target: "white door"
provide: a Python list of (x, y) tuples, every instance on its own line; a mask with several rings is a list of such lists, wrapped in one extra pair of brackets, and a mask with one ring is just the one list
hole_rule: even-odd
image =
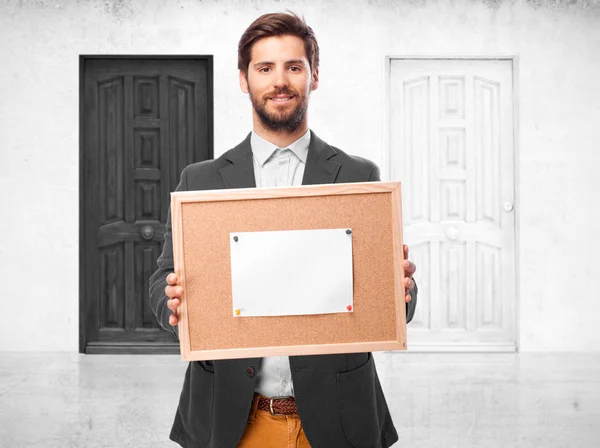
[(515, 313), (515, 248), (513, 104), (512, 60), (452, 59), (390, 59), (389, 74), (390, 86), (389, 159), (391, 180), (400, 180), (403, 185), (403, 208), (404, 242), (409, 245), (410, 257), (417, 265), (415, 277), (419, 287), (417, 312), (407, 329), (409, 350), (516, 350)]

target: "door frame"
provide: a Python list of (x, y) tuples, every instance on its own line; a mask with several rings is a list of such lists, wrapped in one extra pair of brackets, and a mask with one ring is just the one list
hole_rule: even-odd
[[(214, 84), (213, 55), (138, 55), (79, 55), (79, 298), (79, 353), (86, 353), (87, 340), (86, 299), (86, 268), (85, 263), (87, 254), (85, 242), (86, 240), (87, 217), (84, 212), (87, 194), (86, 186), (88, 181), (86, 169), (85, 124), (85, 66), (88, 61), (105, 59), (142, 60), (146, 59), (161, 60), (198, 60), (205, 61), (208, 67), (207, 80), (208, 85), (207, 94), (207, 105), (208, 137), (209, 145), (208, 152), (209, 158), (214, 158)], [(146, 349), (136, 348), (134, 353), (155, 353), (151, 345)], [(133, 353), (134, 351), (125, 349), (122, 353)]]
[(489, 352), (519, 352), (521, 331), (520, 318), (520, 235), (519, 228), (520, 208), (516, 205), (520, 204), (520, 192), (518, 188), (520, 181), (520, 173), (518, 161), (520, 153), (519, 102), (519, 55), (435, 55), (420, 54), (416, 55), (404, 54), (386, 54), (384, 58), (384, 75), (382, 92), (383, 96), (382, 103), (384, 108), (383, 115), (383, 160), (381, 172), (383, 180), (389, 181), (392, 173), (391, 158), (391, 64), (393, 60), (502, 60), (511, 62), (512, 71), (513, 93), (512, 103), (513, 111), (513, 166), (514, 178), (513, 182), (514, 198), (514, 220), (515, 250), (514, 254), (515, 270), (514, 327), (514, 350), (503, 346), (496, 348), (492, 346), (479, 348), (458, 348), (438, 346), (432, 347), (416, 347), (412, 351), (435, 352), (445, 352), (449, 351), (458, 352), (482, 351)]

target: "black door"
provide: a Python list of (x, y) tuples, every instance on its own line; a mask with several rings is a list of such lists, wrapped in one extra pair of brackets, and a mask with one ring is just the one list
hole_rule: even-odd
[(160, 328), (149, 306), (148, 297), (148, 279), (156, 268), (156, 261), (161, 251), (169, 203), (169, 193), (175, 189), (182, 169), (188, 164), (213, 158), (212, 115), (212, 57), (104, 57), (82, 56), (80, 68), (80, 124), (80, 353), (179, 353), (179, 344), (173, 336)]

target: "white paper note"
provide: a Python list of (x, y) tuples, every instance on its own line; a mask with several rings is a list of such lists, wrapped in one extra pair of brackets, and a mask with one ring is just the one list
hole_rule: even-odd
[(334, 229), (250, 232), (230, 233), (231, 265), (233, 301), (233, 315), (238, 317), (299, 315), (341, 313), (353, 312), (353, 280), (352, 237), (351, 229)]

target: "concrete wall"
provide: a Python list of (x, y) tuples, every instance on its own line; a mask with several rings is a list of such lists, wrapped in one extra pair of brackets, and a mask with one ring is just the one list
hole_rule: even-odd
[(321, 83), (311, 101), (310, 123), (319, 136), (354, 154), (365, 156), (380, 164), (384, 159), (384, 54), (445, 55), (519, 55), (518, 79), (517, 222), (519, 344), (522, 350), (597, 350), (600, 345), (600, 295), (593, 282), (600, 277), (600, 239), (595, 232), (600, 219), (597, 195), (600, 185), (600, 6), (598, 1), (416, 1), (349, 1), (335, 0), (313, 1), (170, 0), (2, 1), (0, 8), (0, 256), (3, 279), (3, 321), (0, 327), (0, 350), (78, 350), (78, 186), (79, 164), (78, 131), (78, 55), (83, 54), (214, 54), (215, 79), (215, 155), (219, 155), (243, 138), (251, 126), (249, 100), (239, 91), (236, 67), (236, 44), (245, 27), (262, 13), (288, 9), (303, 14), (316, 32), (322, 50)]

